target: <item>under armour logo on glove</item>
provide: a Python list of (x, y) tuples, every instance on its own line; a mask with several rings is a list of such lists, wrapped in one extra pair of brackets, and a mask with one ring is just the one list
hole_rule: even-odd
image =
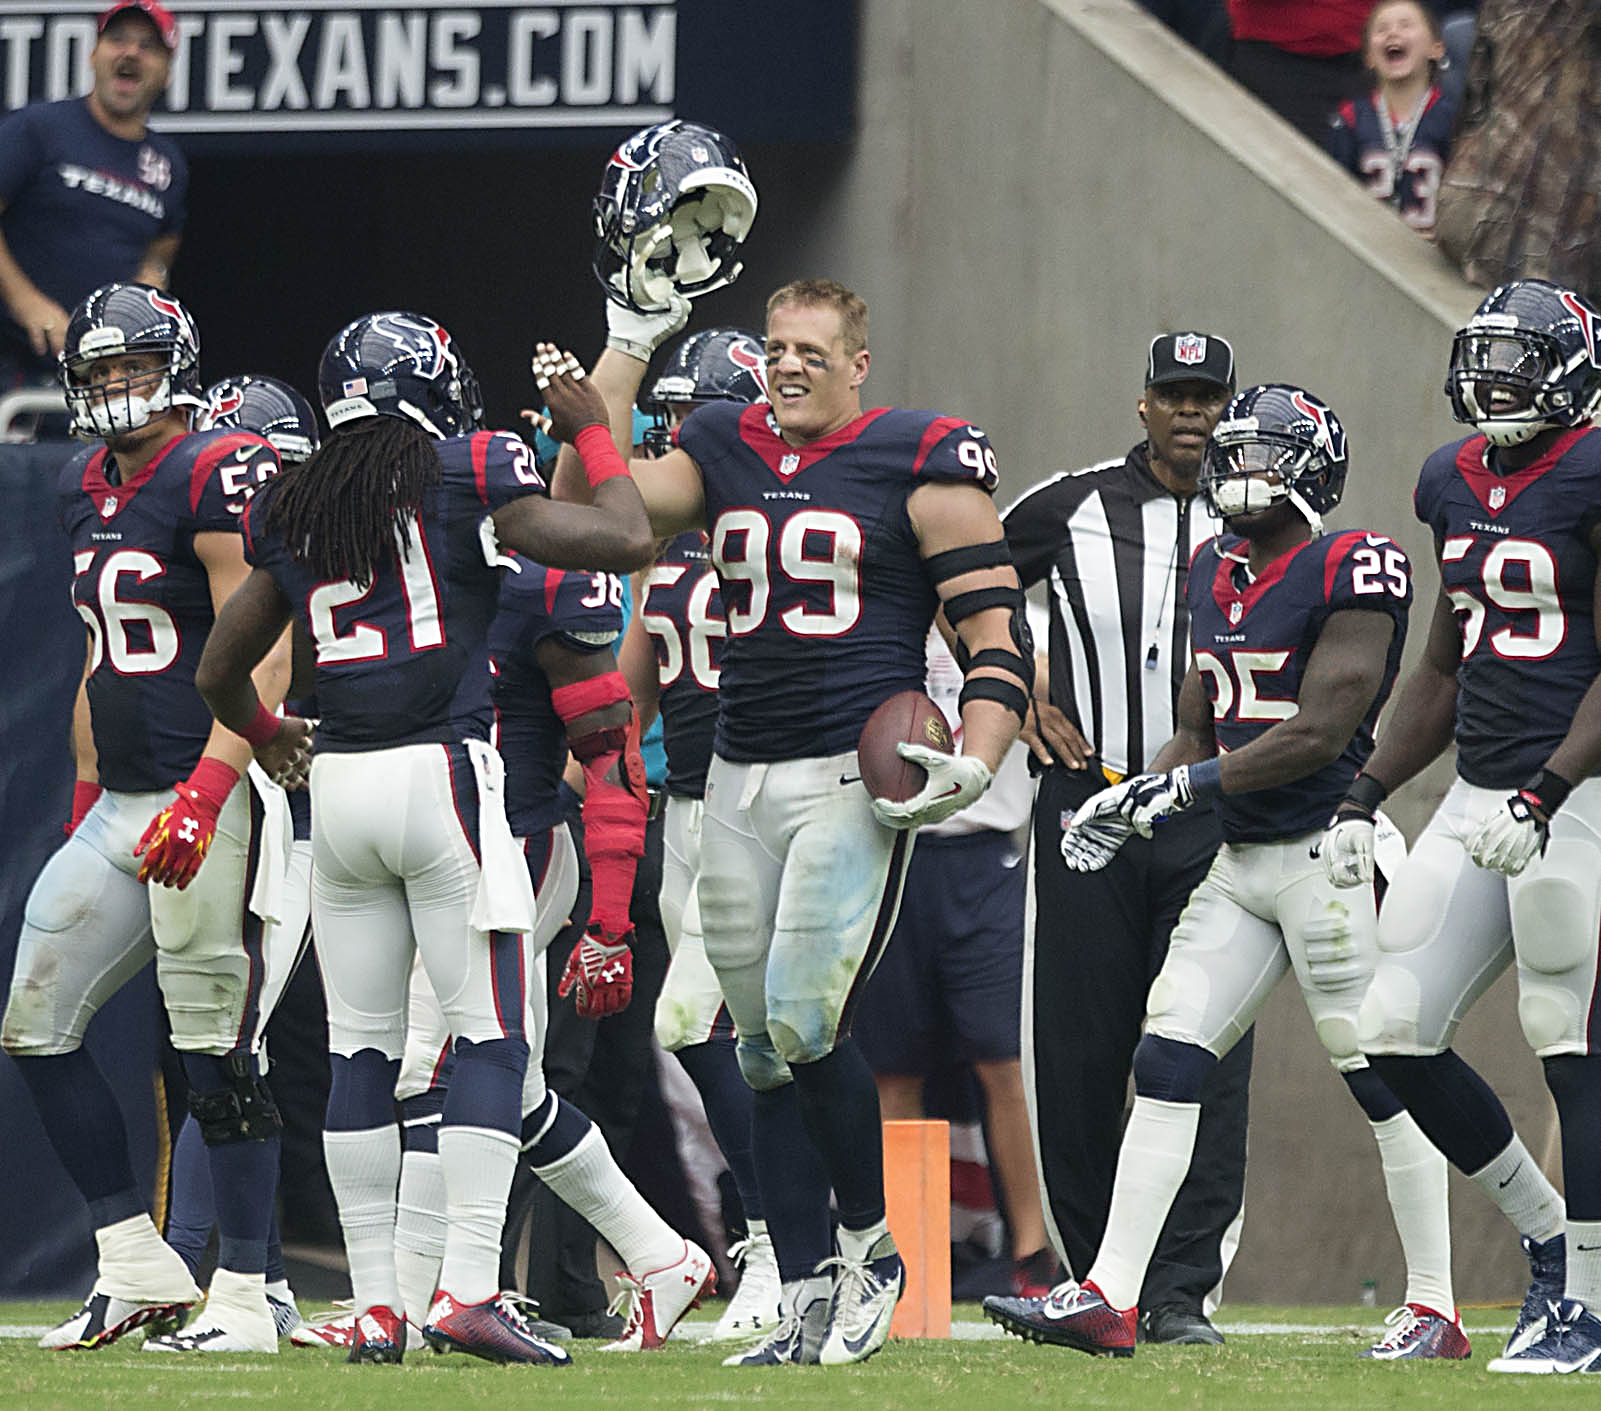
[(137, 880), (185, 889), (197, 874), (215, 834), (218, 815), (240, 775), (220, 760), (203, 756), (188, 780), (175, 786), (175, 799), (152, 820), (134, 850), (134, 856), (144, 858)]
[(593, 928), (575, 944), (558, 988), (558, 995), (564, 998), (575, 991), (575, 1007), (579, 1017), (597, 1019), (621, 1012), (630, 1002), (632, 987), (631, 929), (616, 939), (602, 928)]

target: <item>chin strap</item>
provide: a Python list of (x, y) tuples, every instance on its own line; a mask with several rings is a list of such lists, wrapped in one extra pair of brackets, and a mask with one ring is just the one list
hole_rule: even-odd
[[(637, 721), (625, 677), (614, 671), (552, 690), (553, 706), (569, 729), (568, 746), (584, 770), (586, 791), (582, 809), (586, 851), (592, 870), (591, 927), (599, 926), (613, 938), (621, 937), (630, 929), (630, 903), (638, 859), (643, 855), (648, 796)], [(591, 713), (622, 702), (631, 705), (628, 723), (603, 726), (575, 735), (571, 725)]]

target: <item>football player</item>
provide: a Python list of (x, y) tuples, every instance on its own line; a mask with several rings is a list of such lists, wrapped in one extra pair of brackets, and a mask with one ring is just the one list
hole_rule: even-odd
[[(318, 447), (320, 435), (312, 405), (297, 390), (274, 378), (247, 374), (221, 380), (203, 393), (204, 406), (195, 419), (198, 431), (222, 428), (252, 432), (271, 443), (284, 467), (301, 464)], [(254, 1042), (265, 1070), (264, 1038), (266, 1024), (301, 958), (308, 936), (311, 855), (309, 797), (303, 788), (286, 795), (293, 835), (278, 918), (263, 930), (263, 983)], [(198, 1124), (192, 1114), (183, 1123), (173, 1150), (167, 1239), (196, 1273), (216, 1220), (209, 1168)], [(274, 1206), (267, 1250), (266, 1294), (279, 1337), (292, 1332), (302, 1321), (285, 1270)], [(284, 704), (296, 714), (316, 716), (314, 703), (290, 700)]]
[[(739, 1071), (732, 1021), (706, 953), (696, 895), (705, 776), (712, 756), (721, 645), (726, 635), (718, 583), (703, 530), (691, 530), (668, 542), (644, 577), (640, 604), (619, 656), (644, 720), (659, 712), (667, 757), (660, 910), (672, 957), (654, 1015), (656, 1038), (681, 1064), (700, 1096), (709, 1127), (736, 1183), (748, 1234), (729, 1251), (741, 1272), (739, 1286), (713, 1331), (711, 1341), (744, 1339), (773, 1329), (778, 1317), (779, 1276), (751, 1156), (752, 1094)], [(647, 402), (655, 421), (645, 441), (651, 454), (666, 454), (678, 425), (698, 406), (722, 400), (743, 405), (767, 400), (764, 353), (759, 336), (736, 329), (714, 328), (688, 335), (673, 348)]]
[[(1373, 1065), (1435, 1144), (1512, 1221), (1530, 1258), (1532, 1282), (1503, 1355), (1489, 1364), (1497, 1372), (1595, 1370), (1601, 1358), (1601, 1040), (1594, 1017), (1601, 912), (1601, 690), (1601, 574), (1601, 437), (1589, 422), (1601, 404), (1601, 315), (1574, 292), (1531, 278), (1497, 288), (1455, 337), (1446, 387), (1456, 418), (1476, 431), (1428, 457), (1415, 492), (1416, 512), (1434, 534), (1442, 577), (1423, 661), (1408, 677), (1386, 735), (1341, 803), (1322, 850), (1333, 881), (1356, 885), (1371, 875), (1371, 816), (1376, 805), (1456, 741), (1458, 776), (1391, 886), (1382, 919), (1378, 969), (1360, 1015), (1360, 1040)], [(1541, 1061), (1561, 1125), (1566, 1206), (1517, 1136), (1500, 1101), (1451, 1046), (1459, 1021), (1500, 972), (1515, 960), (1523, 1034)]]
[(357, 1318), (350, 1361), (397, 1362), (404, 1351), (403, 1310), (394, 1257), (395, 1200), (402, 1153), (392, 1105), (403, 1047), (406, 992), (415, 949), (446, 1015), (456, 1067), (437, 1136), (448, 1222), (439, 1282), (423, 1333), (432, 1346), (501, 1361), (565, 1364), (566, 1352), (536, 1337), (497, 1281), (507, 1191), (520, 1149), (521, 1097), (530, 1054), (524, 1030), (525, 934), (533, 929), (533, 897), (524, 860), (505, 820), (501, 758), (488, 743), (491, 709), (486, 637), (498, 594), (496, 541), (564, 563), (628, 569), (648, 559), (652, 546), (642, 506), (602, 421), (605, 407), (574, 361), (540, 344), (558, 434), (577, 439), (596, 486), (596, 507), (582, 510), (545, 501), (529, 447), (513, 434), (481, 432), (477, 381), (445, 329), (418, 314), (387, 312), (362, 316), (335, 336), (322, 356), (318, 386), (332, 434), (311, 459), (274, 483), (244, 524), (253, 571), (224, 611), (197, 676), (209, 706), (267, 751), (308, 731), (305, 721), (276, 719), (260, 702), (247, 672), (270, 640), (297, 614), (314, 642), (320, 719), (313, 785), (313, 927), (328, 1005), (332, 1076), (324, 1143), (349, 1258)]
[[(597, 1230), (622, 1259), (628, 1314), (620, 1337), (603, 1350), (642, 1350), (661, 1346), (674, 1324), (712, 1284), (713, 1267), (706, 1253), (677, 1233), (653, 1210), (618, 1167), (601, 1133), (583, 1112), (546, 1088), (541, 1061), (546, 1031), (545, 951), (573, 911), (579, 892), (579, 859), (558, 790), (569, 748), (585, 769), (584, 836), (592, 873), (591, 915), (582, 945), (599, 955), (587, 969), (582, 948), (571, 970), (584, 1007), (614, 1005), (627, 991), (630, 933), (628, 905), (645, 826), (646, 802), (635, 712), (612, 648), (621, 631), (620, 590), (611, 574), (563, 572), (511, 555), (489, 632), (497, 745), (506, 764), (506, 817), (524, 856), (536, 899), (536, 924), (529, 938), (526, 1031), (531, 1052), (522, 1098), (523, 1163)], [(396, 1238), (398, 1283), (411, 1321), (421, 1326), (438, 1277), (445, 1236), (445, 1195), (437, 1150), (438, 1131), (455, 1065), (443, 1012), (421, 968), (413, 967), (406, 1044), (396, 1095), (401, 1104), (405, 1149), (400, 1180)]]
[[(808, 279), (783, 286), (770, 297), (764, 341), (771, 406), (712, 402), (689, 415), (668, 455), (631, 465), (658, 537), (707, 530), (727, 623), (714, 754), (706, 776), (698, 898), (707, 953), (737, 1027), (739, 1065), (753, 1092), (756, 1172), (784, 1286), (782, 1318), (771, 1334), (732, 1365), (861, 1361), (882, 1347), (905, 1275), (885, 1221), (880, 1116), (873, 1075), (849, 1035), (854, 997), (890, 934), (914, 828), (957, 811), (983, 793), (1025, 714), (1034, 668), (1021, 595), (990, 497), (997, 481), (994, 453), (980, 428), (935, 413), (861, 407), (869, 363), (866, 304), (838, 282)], [(961, 712), (968, 753), (954, 757), (906, 743), (899, 750), (928, 772), (926, 787), (904, 804), (873, 799), (861, 782), (855, 746), (868, 715), (893, 693), (923, 688), (925, 632), (942, 602), (969, 655)], [(642, 314), (608, 300), (608, 346), (594, 372), (621, 435), (650, 355), (688, 316), (677, 294), (663, 313)], [(555, 493), (586, 498), (578, 463), (564, 453), (557, 465)], [(829, 1222), (829, 1185), (836, 1196), (841, 1228), (836, 1256)]]
[[(282, 817), (282, 792), (255, 772), (241, 785), (251, 754), (245, 740), (215, 723), (195, 689), (195, 670), (216, 612), (247, 574), (238, 519), (251, 494), (279, 468), (276, 452), (261, 436), (230, 429), (191, 431), (191, 418), (202, 405), (197, 328), (180, 302), (150, 285), (110, 284), (94, 291), (73, 311), (59, 372), (76, 432), (96, 440), (60, 472), (60, 518), (73, 547), (74, 602), (88, 627), (85, 669), (72, 720), (77, 776), (68, 840), (46, 865), (30, 892), (3, 1028), (3, 1043), (29, 1088), (52, 1145), (89, 1206), (99, 1252), (99, 1278), (84, 1306), (40, 1340), (45, 1348), (98, 1347), (136, 1328), (175, 1329), (199, 1295), (190, 1270), (156, 1232), (132, 1171), (122, 1117), (109, 1086), (80, 1041), (99, 1006), (153, 956), (216, 1192), (220, 1258), (205, 1312), (189, 1333), (146, 1341), (146, 1347), (273, 1352), (278, 1344), (263, 1285), (281, 1123), (253, 1051), (262, 1002), (264, 939), (274, 863), (264, 854), (273, 817)], [(257, 655), (256, 690), (275, 708), (288, 686), (289, 650), (276, 632)]]
[(1158, 1236), (1192, 1158), (1202, 1082), (1253, 1021), (1277, 980), (1293, 968), (1319, 1037), (1383, 1142), (1401, 1132), (1412, 1153), (1407, 1179), (1386, 1159), (1385, 1179), (1410, 1269), (1403, 1325), (1369, 1355), (1387, 1357), (1468, 1357), (1450, 1288), (1444, 1164), (1360, 1057), (1356, 1016), (1377, 955), (1374, 889), (1337, 893), (1312, 851), (1325, 818), (1372, 748), (1372, 731), (1399, 667), (1412, 591), (1408, 559), (1390, 539), (1358, 530), (1325, 535), (1320, 517), (1340, 500), (1348, 468), (1345, 431), (1330, 407), (1298, 387), (1271, 383), (1244, 389), (1225, 408), (1200, 475), (1201, 491), (1228, 531), (1199, 549), (1187, 580), (1193, 658), (1181, 687), (1175, 735), (1153, 759), (1153, 770), (1093, 795), (1076, 813), (1062, 843), (1065, 861), (1082, 871), (1102, 868), (1126, 839), (1207, 798), (1218, 802), (1224, 845), (1182, 912), (1148, 1001), (1146, 1033), (1134, 1052), (1135, 1102), (1121, 1148), (1105, 1237), (1082, 1285), (1069, 1280), (1043, 1299), (985, 1299), (988, 1316), (1020, 1336), (1103, 1355), (1133, 1356), (1140, 1289)]

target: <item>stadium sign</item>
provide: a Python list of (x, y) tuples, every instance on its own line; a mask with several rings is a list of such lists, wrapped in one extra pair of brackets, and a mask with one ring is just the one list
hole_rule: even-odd
[[(180, 30), (171, 81), (157, 127), (173, 135), (236, 138), (255, 148), (292, 134), (349, 135), (354, 146), (388, 135), (589, 132), (601, 128), (636, 128), (681, 111), (680, 63), (697, 48), (685, 42), (685, 29), (715, 28), (727, 39), (726, 7), (697, 0), (674, 3), (609, 3), (605, 0), (435, 0), (304, 0), (276, 7), (251, 0), (210, 0), (190, 8), (179, 1), (172, 6)], [(96, 16), (106, 0), (0, 2), (0, 84), (6, 109), (86, 92)], [(830, 41), (847, 55), (853, 46), (849, 4), (825, 3)]]

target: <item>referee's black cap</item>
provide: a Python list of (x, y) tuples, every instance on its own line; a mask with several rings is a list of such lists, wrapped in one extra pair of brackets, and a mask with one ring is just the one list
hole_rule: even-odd
[(1232, 393), (1236, 386), (1234, 352), (1228, 341), (1219, 336), (1197, 331), (1183, 331), (1158, 335), (1149, 346), (1145, 383), (1146, 387), (1184, 381), (1202, 381), (1220, 386)]

